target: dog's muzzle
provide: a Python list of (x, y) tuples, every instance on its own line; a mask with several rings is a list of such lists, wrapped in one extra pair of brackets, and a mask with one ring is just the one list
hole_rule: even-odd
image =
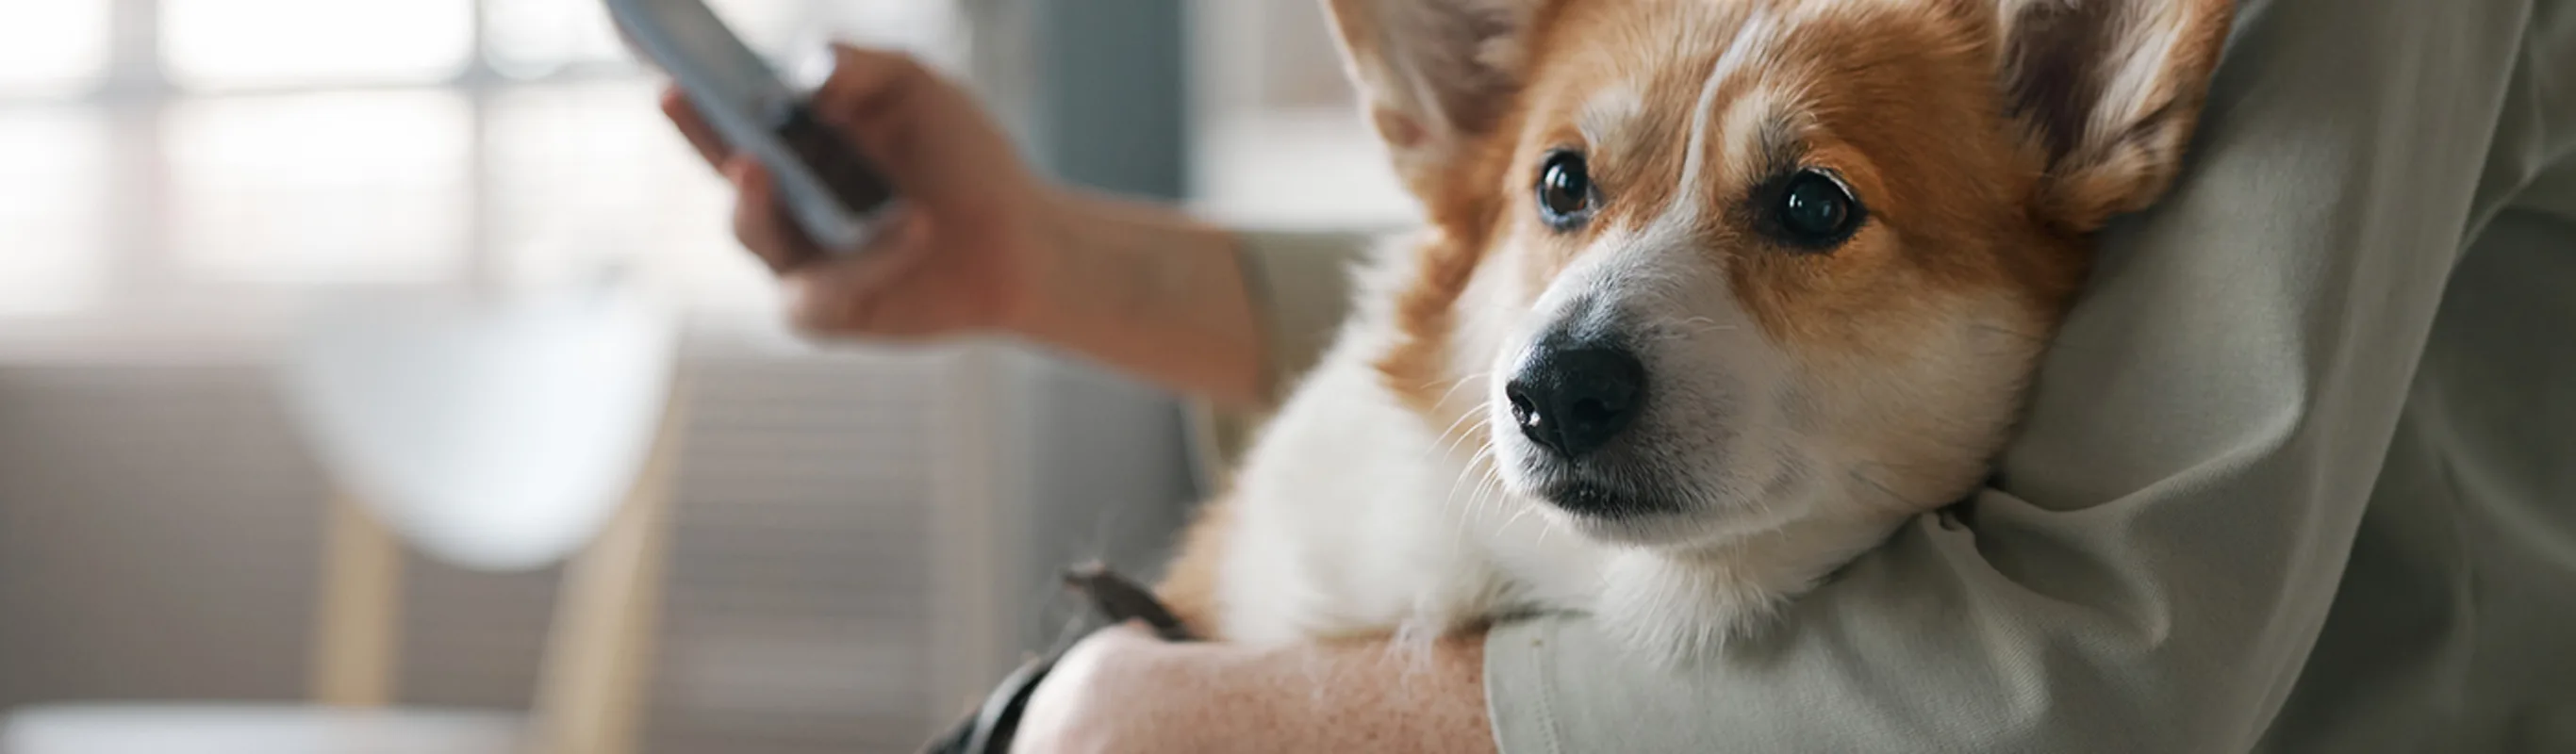
[(1514, 421), (1522, 435), (1561, 462), (1577, 462), (1618, 438), (1633, 422), (1643, 406), (1647, 384), (1646, 368), (1626, 346), (1603, 339), (1550, 336), (1529, 351), (1504, 387)]

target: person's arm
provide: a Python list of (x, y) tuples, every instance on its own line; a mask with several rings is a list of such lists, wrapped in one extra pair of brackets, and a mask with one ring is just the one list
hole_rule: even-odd
[(2002, 460), (1997, 483), (1955, 512), (1922, 517), (1831, 582), (1793, 603), (1780, 630), (1694, 673), (1672, 674), (1627, 657), (1585, 616), (1557, 615), (1499, 625), (1484, 638), (1482, 693), (1452, 684), (1377, 702), (1365, 715), (1315, 703), (1374, 688), (1399, 688), (1410, 675), (1390, 654), (1352, 666), (1271, 653), (1279, 668), (1320, 662), (1330, 673), (1223, 672), (1262, 659), (1108, 639), (1076, 649), (1125, 672), (1075, 675), (1059, 695), (1112, 701), (1194, 678), (1178, 705), (1227, 696), (1225, 717), (1159, 719), (1151, 707), (1100, 701), (1048, 729), (1100, 747), (1026, 750), (1182, 751), (1260, 720), (1271, 734), (1246, 750), (1311, 751), (1400, 730), (1404, 716), (1484, 704), (1502, 751), (2245, 751), (2261, 747), (2308, 664), (2408, 395), (2414, 365), (2461, 244), (2521, 177), (2486, 167), (2536, 164), (2534, 154), (2488, 152), (2499, 119), (2525, 91), (2512, 88), (2530, 8), (2524, 2), (2307, 4), (2254, 2), (2241, 14), (2191, 169), (2164, 204), (2107, 232), (2096, 282), (2053, 347), (2025, 427)]
[(2247, 2), (2217, 78), (2193, 163), (2166, 202), (2105, 232), (2096, 277), (2051, 349), (2024, 426), (2001, 460), (1996, 482), (1953, 515), (1922, 517), (1825, 587), (1795, 602), (1777, 641), (1748, 647), (1709, 672), (1673, 677), (1626, 660), (1590, 621), (1562, 616), (1501, 627), (1489, 637), (1486, 684), (1505, 751), (1657, 750), (1684, 739), (1701, 751), (2246, 751), (2260, 748), (2303, 674), (2341, 582), (2362, 516), (2377, 488), (2431, 323), (2461, 248), (2522, 177), (2490, 166), (2529, 164), (2530, 154), (2489, 152), (2514, 100), (2530, 10), (2527, 2), (2255, 2)]
[(1013, 751), (1051, 754), (1232, 752), (1412, 752), (1418, 754), (1480, 754), (1496, 751), (1481, 689), (1482, 642), (1475, 636), (1452, 637), (1419, 652), (1395, 652), (1383, 643), (1291, 644), (1261, 647), (1214, 643), (1164, 643), (1137, 626), (1120, 626), (1097, 632), (1066, 654), (1032, 696)]
[(1268, 339), (1257, 316), (1236, 234), (1164, 207), (1102, 196), (1059, 191), (1046, 229), (1057, 251), (1042, 261), (1028, 300), (1003, 323), (1006, 329), (1045, 343), (1072, 350), (1173, 387), (1229, 405), (1258, 405), (1269, 399), (1264, 355)]
[(1165, 208), (1076, 192), (1032, 174), (1002, 130), (965, 91), (901, 54), (840, 46), (834, 72), (813, 96), (813, 112), (884, 171), (905, 204), (870, 248), (852, 256), (822, 253), (787, 220), (765, 170), (748, 156), (733, 154), (675, 90), (664, 93), (663, 108), (690, 143), (736, 187), (735, 235), (790, 286), (792, 318), (801, 329), (825, 336), (883, 339), (937, 338), (976, 332), (1006, 332), (1090, 357), (1171, 388), (1238, 406), (1268, 399), (1267, 343), (1237, 251), (1238, 235)]

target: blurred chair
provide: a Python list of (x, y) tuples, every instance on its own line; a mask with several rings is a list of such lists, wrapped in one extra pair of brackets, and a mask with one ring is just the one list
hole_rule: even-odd
[[(596, 291), (514, 300), (370, 296), (322, 308), (281, 369), (286, 401), (340, 494), (325, 503), (309, 704), (147, 703), (66, 704), (23, 709), (0, 727), (0, 754), (628, 754), (636, 749), (664, 563), (671, 493), (684, 421), (675, 329), (652, 309), (625, 295)], [(442, 561), (483, 570), (535, 570), (568, 559), (532, 708), (526, 713), (396, 706), (403, 562), (406, 544)]]

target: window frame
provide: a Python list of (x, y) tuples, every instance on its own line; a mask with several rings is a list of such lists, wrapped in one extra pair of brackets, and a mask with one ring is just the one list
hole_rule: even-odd
[[(463, 0), (471, 9), (470, 55), (460, 71), (443, 79), (373, 82), (319, 81), (208, 88), (187, 85), (166, 69), (161, 26), (163, 0), (106, 0), (110, 8), (106, 68), (86, 90), (0, 94), (0, 117), (17, 108), (64, 108), (91, 113), (107, 130), (101, 193), (111, 204), (97, 213), (108, 226), (94, 235), (100, 239), (97, 287), (107, 311), (77, 313), (151, 317), (210, 302), (253, 309), (273, 305), (256, 295), (316, 286), (308, 281), (208, 277), (194, 273), (169, 235), (177, 184), (174, 165), (166, 149), (173, 125), (170, 113), (184, 105), (238, 98), (372, 91), (435, 92), (460, 98), (468, 112), (466, 144), (467, 197), (457, 223), (465, 245), (460, 259), (437, 279), (400, 282), (480, 290), (504, 287), (511, 272), (510, 250), (502, 247), (496, 199), (501, 193), (491, 135), (504, 95), (561, 86), (632, 84), (651, 80), (650, 69), (630, 58), (569, 62), (535, 74), (511, 73), (497, 65), (491, 8), (513, 0)], [(979, 13), (996, 0), (915, 0), (947, 3), (950, 23), (937, 43), (969, 54)], [(831, 21), (830, 8), (817, 0), (783, 0), (800, 24), (811, 27)], [(693, 291), (683, 302), (693, 308), (731, 308), (750, 303), (728, 295), (711, 300)], [(662, 265), (655, 252), (639, 252), (628, 265)]]

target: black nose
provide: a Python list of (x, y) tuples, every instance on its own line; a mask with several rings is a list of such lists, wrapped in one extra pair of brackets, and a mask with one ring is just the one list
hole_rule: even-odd
[(1630, 425), (1643, 399), (1645, 375), (1641, 362), (1624, 348), (1594, 346), (1555, 348), (1542, 344), (1506, 385), (1506, 396), (1511, 405), (1513, 417), (1526, 437), (1568, 459), (1581, 458), (1609, 441)]

